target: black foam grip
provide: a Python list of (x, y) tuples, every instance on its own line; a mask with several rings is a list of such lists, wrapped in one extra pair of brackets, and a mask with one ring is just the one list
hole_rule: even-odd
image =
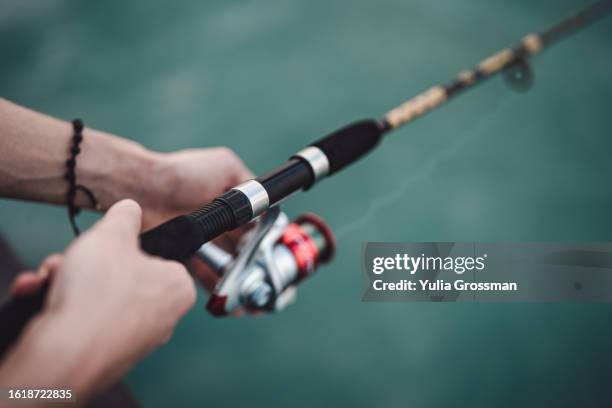
[(168, 259), (181, 261), (194, 253), (200, 246), (222, 234), (237, 227), (234, 209), (222, 198), (214, 201), (189, 215), (179, 216), (141, 235), (140, 239), (141, 247), (147, 253)]
[(202, 239), (203, 233), (200, 226), (196, 220), (186, 215), (175, 218), (141, 235), (140, 239), (141, 247), (147, 253), (171, 260), (182, 260), (194, 252), (203, 244)]
[(312, 145), (322, 150), (328, 158), (330, 165), (330, 175), (340, 170), (346, 166), (352, 163), (367, 153), (376, 146), (381, 139), (383, 132), (381, 127), (377, 121), (373, 120), (362, 120), (351, 124), (338, 130), (315, 142)]

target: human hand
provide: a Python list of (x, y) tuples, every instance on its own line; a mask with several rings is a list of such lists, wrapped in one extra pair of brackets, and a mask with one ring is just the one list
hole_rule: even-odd
[[(253, 178), (252, 174), (236, 154), (229, 149), (223, 147), (200, 149), (191, 149), (165, 154), (150, 152), (141, 147), (130, 146), (130, 158), (139, 170), (132, 172), (138, 175), (138, 182), (130, 183), (127, 187), (120, 184), (123, 179), (111, 178), (106, 186), (106, 190), (113, 190), (113, 186), (122, 186), (115, 189), (107, 201), (114, 202), (123, 196), (135, 199), (141, 205), (143, 213), (142, 229), (147, 230), (178, 215), (189, 213), (203, 206), (232, 187), (248, 179)], [(36, 273), (30, 272), (22, 274), (15, 280), (12, 291), (14, 295), (26, 295), (35, 292), (53, 272), (62, 259), (57, 255), (52, 255), (43, 262)], [(220, 277), (200, 260), (195, 257), (187, 262), (193, 274), (210, 293)], [(234, 253), (238, 242), (248, 226), (222, 235), (213, 242), (230, 253)], [(92, 156), (91, 162), (97, 158)]]
[[(157, 157), (154, 172), (146, 199), (140, 202), (143, 207), (143, 224), (146, 230), (176, 216), (194, 211), (205, 205), (231, 188), (255, 176), (232, 150), (222, 147), (201, 149), (190, 149), (167, 154), (162, 154)], [(220, 277), (212, 270), (206, 264), (195, 257), (187, 261), (193, 274), (210, 293)], [(222, 235), (213, 242), (230, 253), (235, 253), (236, 245), (248, 226)]]
[(29, 324), (14, 350), (10, 353), (0, 372), (0, 379), (15, 385), (62, 385), (76, 388), (77, 394), (86, 395), (116, 380), (141, 358), (168, 340), (178, 320), (195, 302), (196, 294), (192, 280), (181, 264), (149, 256), (143, 253), (138, 246), (141, 218), (141, 210), (134, 201), (125, 200), (113, 206), (100, 222), (73, 243), (61, 258), (57, 256), (46, 262), (47, 272), (52, 279), (49, 295), (41, 315)]
[(197, 210), (231, 188), (249, 179), (254, 177), (239, 157), (230, 149), (223, 147), (190, 149), (164, 154), (156, 154), (155, 163), (152, 167), (151, 174), (147, 175), (147, 179), (144, 193), (139, 195), (138, 201), (143, 210), (143, 229), (147, 230), (177, 216)]

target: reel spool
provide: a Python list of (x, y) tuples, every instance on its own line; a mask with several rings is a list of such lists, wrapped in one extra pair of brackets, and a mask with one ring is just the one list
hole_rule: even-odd
[(221, 278), (210, 297), (207, 308), (211, 314), (218, 317), (227, 315), (240, 306), (251, 311), (259, 310), (268, 312), (279, 311), (295, 300), (295, 286), (314, 273), (319, 266), (330, 261), (333, 256), (335, 248), (335, 237), (327, 224), (314, 214), (303, 214), (290, 223), (287, 216), (276, 205), (262, 215), (255, 229), (245, 235), (238, 248), (238, 256), (234, 257), (213, 243), (207, 243), (198, 250), (196, 255), (218, 273)]

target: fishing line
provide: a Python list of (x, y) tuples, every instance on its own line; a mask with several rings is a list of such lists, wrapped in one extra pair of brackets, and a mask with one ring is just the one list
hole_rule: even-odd
[(354, 221), (343, 225), (336, 230), (336, 237), (341, 238), (348, 234), (367, 226), (368, 223), (380, 214), (380, 210), (400, 200), (416, 185), (426, 180), (443, 164), (459, 154), (462, 149), (468, 144), (478, 139), (482, 138), (487, 131), (492, 128), (495, 121), (495, 116), (507, 106), (509, 105), (509, 99), (506, 98), (497, 103), (493, 110), (481, 119), (471, 131), (465, 131), (465, 135), (456, 138), (445, 148), (430, 156), (419, 172), (413, 174), (403, 180), (392, 192), (383, 195), (371, 203), (362, 215)]

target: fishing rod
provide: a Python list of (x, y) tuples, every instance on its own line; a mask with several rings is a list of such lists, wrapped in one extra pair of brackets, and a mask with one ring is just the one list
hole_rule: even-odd
[(292, 156), (285, 164), (265, 175), (238, 185), (200, 209), (188, 215), (180, 216), (141, 235), (142, 248), (146, 251), (169, 259), (181, 260), (194, 253), (200, 246), (224, 233), (248, 223), (296, 191), (309, 189), (324, 178), (329, 177), (358, 160), (377, 146), (384, 135), (411, 122), (443, 104), (463, 91), (473, 87), (499, 72), (506, 72), (508, 82), (518, 88), (529, 83), (532, 77), (527, 58), (540, 52), (545, 48), (599, 19), (612, 9), (612, 1), (599, 1), (543, 32), (527, 34), (518, 45), (510, 48), (505, 48), (481, 61), (475, 68), (462, 71), (450, 84), (434, 86), (391, 110), (380, 119), (366, 119), (352, 123), (320, 139)]
[[(601, 18), (612, 10), (612, 1), (599, 1), (543, 32), (527, 34), (516, 46), (503, 49), (480, 62), (475, 68), (462, 71), (450, 84), (434, 86), (386, 113), (382, 118), (361, 120), (350, 124), (320, 139), (291, 157), (285, 164), (263, 176), (242, 183), (191, 214), (179, 216), (141, 235), (141, 248), (150, 254), (173, 260), (184, 260), (194, 254), (209, 264), (221, 277), (209, 300), (207, 308), (215, 316), (226, 315), (241, 304), (252, 310), (279, 311), (286, 303), (294, 285), (313, 272), (319, 264), (328, 261), (333, 253), (334, 243), (333, 234), (323, 221), (313, 216), (300, 217), (291, 224), (279, 210), (279, 202), (300, 190), (307, 190), (323, 179), (331, 176), (358, 160), (376, 147), (384, 136), (437, 108), (462, 92), (475, 86), (498, 73), (504, 73), (507, 82), (516, 89), (526, 89), (531, 85), (533, 77), (528, 58)], [(13, 299), (0, 310), (0, 350), (5, 350), (17, 337), (29, 319), (42, 308), (47, 291), (46, 287), (33, 296)], [(259, 220), (256, 230), (245, 237), (238, 255), (234, 257), (208, 242), (224, 233), (253, 221)]]

